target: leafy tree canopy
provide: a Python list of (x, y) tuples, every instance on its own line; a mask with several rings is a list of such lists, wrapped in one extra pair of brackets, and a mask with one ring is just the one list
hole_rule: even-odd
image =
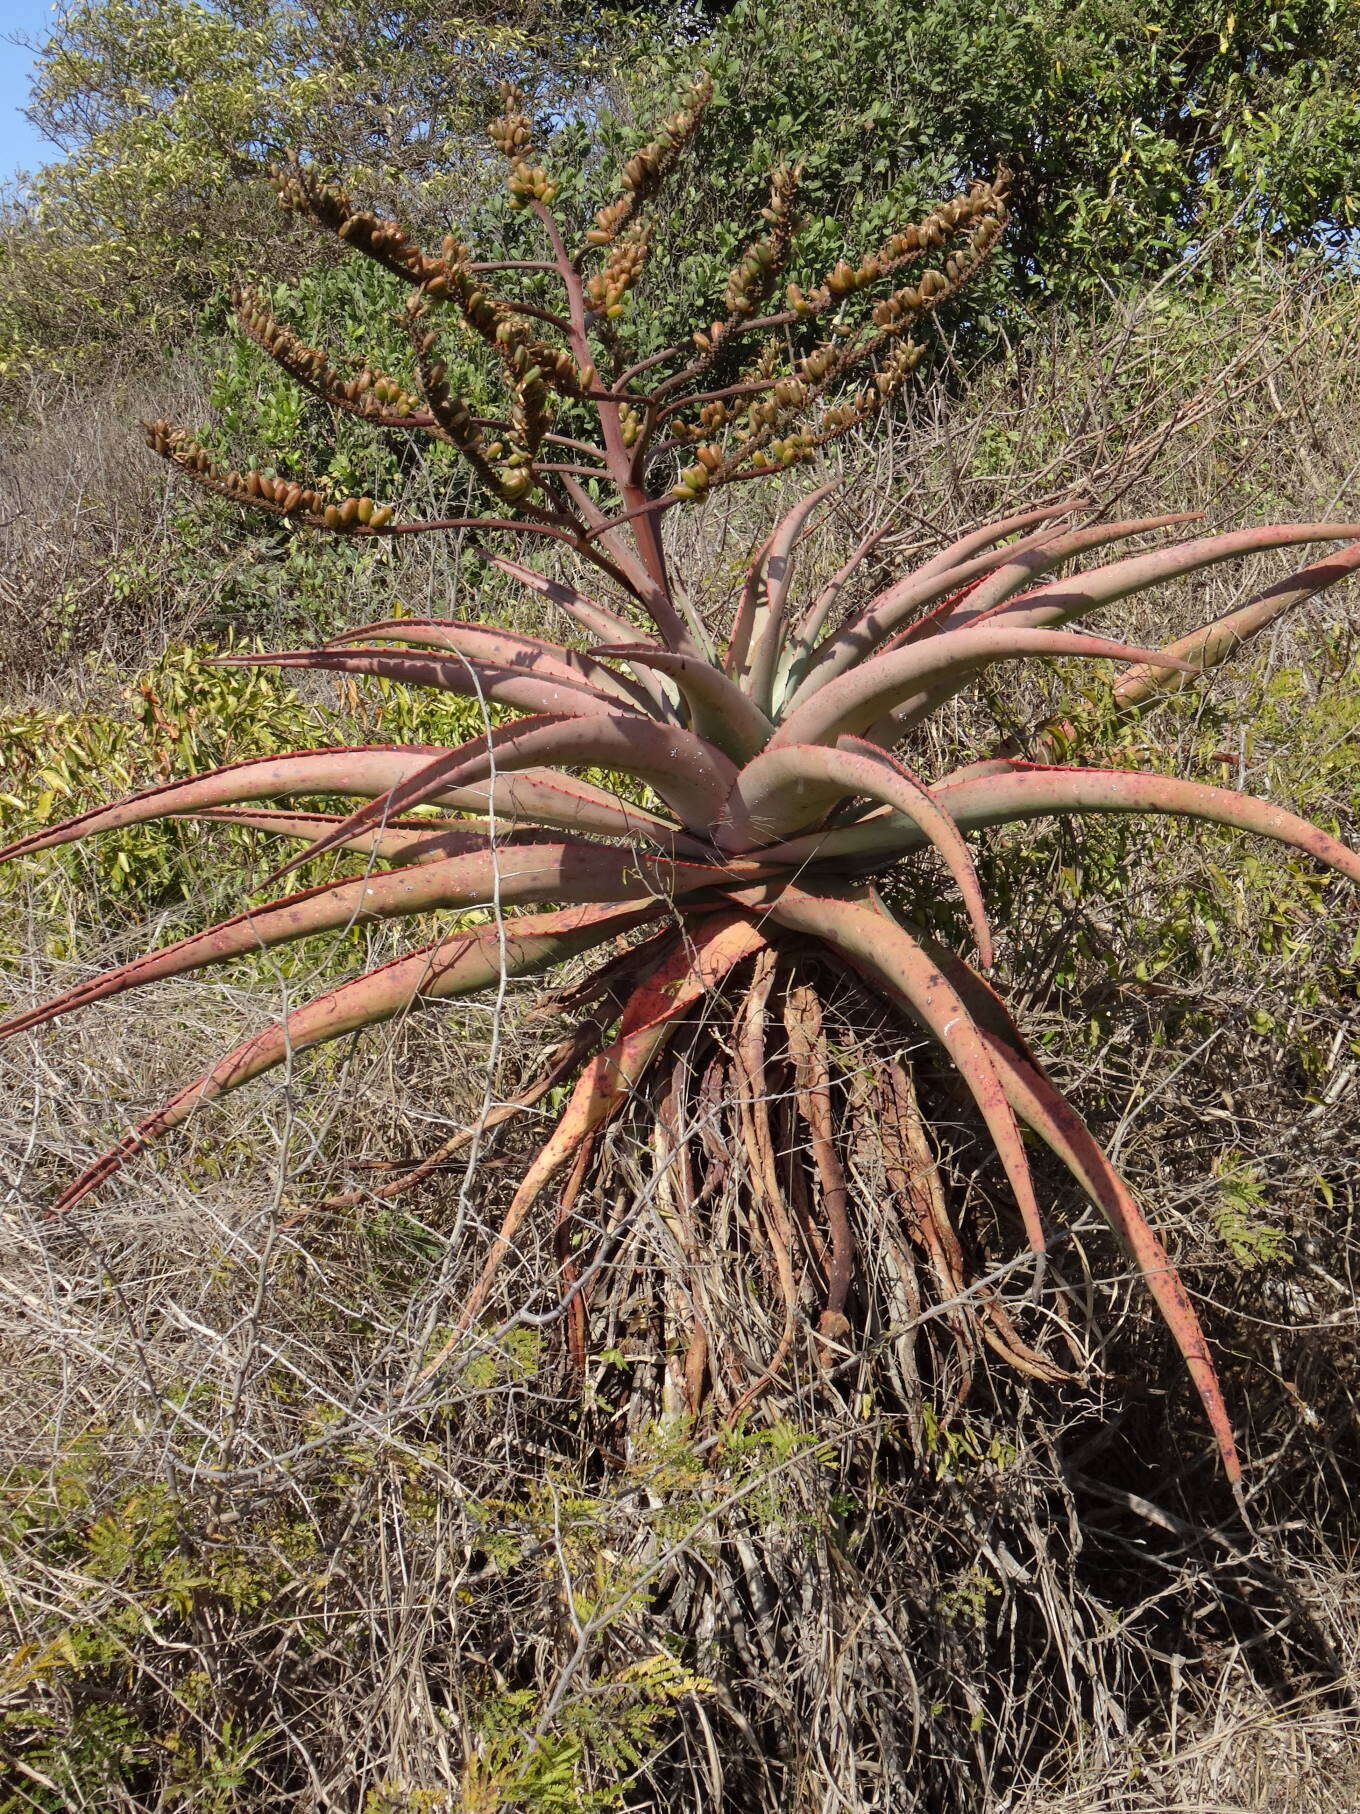
[(468, 0), (79, 0), (64, 11), (39, 54), (29, 114), (61, 155), (35, 175), (23, 200), (12, 207), (0, 256), (0, 367), (65, 353), (69, 363), (117, 332), (151, 337), (171, 326), (245, 263), (285, 268), (296, 236), (275, 215), (272, 194), (254, 180), (264, 159), (296, 147), (345, 165), (366, 185), (428, 186), (456, 171), (471, 128), (480, 133), (500, 78), (512, 78), (547, 110), (559, 105), (593, 55), (602, 27), (586, 6), (554, 11), (550, 1)]
[[(890, 218), (965, 177), (989, 175), (999, 161), (1013, 169), (1012, 281), (1022, 294), (1072, 292), (1162, 269), (1215, 227), (1235, 222), (1236, 244), (1264, 238), (1279, 249), (1344, 242), (1360, 209), (1360, 11), (1351, 0), (1242, 0), (1008, 0), (852, 0), (829, 16), (823, 0), (740, 0), (708, 23), (708, 45), (722, 109), (693, 172), (687, 207), (721, 226), (734, 215), (734, 191), (756, 190), (779, 158), (802, 162), (801, 201), (825, 217), (828, 248), (850, 233), (870, 239)], [(668, 83), (694, 60), (694, 47), (681, 45), (636, 73), (643, 84)]]

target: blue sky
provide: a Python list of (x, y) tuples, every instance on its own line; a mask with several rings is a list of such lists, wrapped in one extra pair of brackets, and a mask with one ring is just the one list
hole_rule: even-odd
[(12, 42), (16, 36), (39, 38), (45, 35), (52, 18), (53, 8), (49, 0), (0, 0), (0, 184), (8, 183), (20, 169), (33, 170), (53, 156), (54, 151), (23, 118), (21, 111), (27, 100), (31, 66), (31, 53)]

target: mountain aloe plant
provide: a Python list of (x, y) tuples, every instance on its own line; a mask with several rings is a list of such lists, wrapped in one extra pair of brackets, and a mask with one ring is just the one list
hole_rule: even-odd
[[(728, 609), (700, 609), (676, 562), (666, 520), (745, 480), (798, 467), (892, 402), (924, 355), (923, 322), (959, 292), (1005, 231), (1006, 176), (977, 184), (808, 291), (784, 282), (797, 233), (797, 170), (777, 170), (761, 225), (728, 280), (718, 316), (683, 344), (643, 352), (637, 295), (654, 233), (648, 206), (695, 136), (709, 93), (703, 82), (625, 167), (618, 197), (586, 220), (571, 219), (514, 92), (491, 130), (514, 202), (542, 228), (544, 257), (481, 263), (453, 237), (433, 254), (298, 163), (275, 171), (281, 199), (405, 285), (412, 377), (342, 372), (247, 291), (237, 298), (242, 329), (315, 397), (384, 431), (432, 438), (461, 454), (487, 510), (407, 521), (390, 505), (219, 463), (186, 432), (162, 420), (146, 426), (149, 444), (196, 484), (260, 512), (358, 540), (463, 531), (551, 551), (552, 574), (498, 551), (486, 559), (577, 627), (574, 645), (474, 621), (403, 617), (351, 629), (320, 648), (226, 661), (370, 676), (481, 700), (487, 729), (463, 745), (320, 748), (247, 761), (155, 788), (20, 840), (8, 858), (168, 815), (225, 819), (303, 843), (279, 873), (329, 852), (361, 852), (366, 865), (128, 962), (8, 1021), (10, 1035), (139, 985), (373, 918), (443, 912), (452, 922), (433, 942), (340, 985), (243, 1043), (144, 1120), (58, 1199), (67, 1210), (148, 1143), (295, 1053), (416, 1008), (603, 951), (604, 960), (548, 1003), (578, 1017), (521, 1095), (492, 1112), (492, 1127), (570, 1084), (570, 1098), (511, 1199), (454, 1332), (470, 1330), (528, 1215), (552, 1187), (569, 1350), (584, 1361), (595, 1316), (621, 1329), (627, 1214), (578, 1209), (612, 1163), (609, 1124), (632, 1112), (647, 1159), (631, 1158), (633, 1199), (654, 1198), (672, 1246), (656, 1358), (667, 1403), (735, 1416), (789, 1367), (828, 1372), (870, 1338), (891, 1345), (893, 1310), (869, 1312), (884, 1269), (896, 1274), (903, 1317), (933, 1292), (962, 1348), (978, 1340), (1036, 1379), (1063, 1372), (968, 1269), (899, 1040), (844, 1080), (826, 1024), (846, 993), (917, 1024), (947, 1054), (995, 1148), (1025, 1242), (1042, 1256), (1050, 1226), (1031, 1174), (1024, 1129), (1046, 1144), (1107, 1219), (1179, 1344), (1230, 1481), (1241, 1476), (1229, 1413), (1192, 1301), (1132, 1192), (1032, 1051), (992, 984), (993, 936), (969, 840), (979, 830), (1048, 815), (1163, 812), (1278, 840), (1357, 882), (1360, 857), (1277, 804), (1166, 774), (1038, 763), (977, 752), (945, 773), (921, 773), (922, 728), (988, 670), (1027, 660), (1121, 661), (1120, 704), (1133, 708), (1222, 658), (1286, 609), (1360, 567), (1357, 541), (1166, 649), (1143, 649), (1075, 625), (1149, 587), (1263, 551), (1360, 538), (1360, 524), (1296, 524), (1154, 544), (1086, 568), (1081, 556), (1186, 524), (1183, 515), (1112, 521), (1071, 498), (982, 523), (851, 606), (883, 531), (868, 534), (820, 589), (797, 586), (797, 560), (836, 487), (808, 489), (751, 557)], [(767, 1306), (765, 1352), (730, 1331), (709, 1260), (716, 1251), (745, 1255), (744, 1293)], [(483, 417), (450, 389), (446, 346), (478, 342), (504, 383), (503, 413)], [(972, 954), (950, 949), (940, 932), (955, 899), (965, 907)], [(908, 882), (913, 919), (885, 904), (879, 881)], [(409, 1188), (463, 1136), (377, 1194)], [(304, 810), (317, 797), (351, 811)]]

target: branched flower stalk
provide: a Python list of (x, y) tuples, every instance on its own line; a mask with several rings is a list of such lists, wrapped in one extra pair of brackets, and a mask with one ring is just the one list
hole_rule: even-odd
[[(399, 619), (351, 629), (322, 648), (227, 661), (364, 675), (480, 698), (514, 715), (460, 747), (319, 748), (248, 761), (156, 788), (13, 844), (9, 859), (165, 815), (225, 818), (304, 843), (282, 872), (334, 850), (364, 853), (370, 870), (261, 906), (89, 981), (5, 1024), (9, 1036), (136, 986), (366, 919), (501, 906), (503, 923), (466, 926), (332, 990), (241, 1045), (147, 1118), (62, 1194), (63, 1212), (197, 1109), (310, 1047), (413, 1009), (605, 950), (604, 965), (542, 1010), (577, 1018), (500, 1124), (570, 1081), (569, 1103), (517, 1188), (444, 1355), (474, 1327), (519, 1230), (551, 1191), (570, 1351), (584, 1366), (597, 1326), (613, 1341), (637, 1323), (625, 1225), (610, 1226), (611, 1125), (631, 1116), (673, 1255), (669, 1273), (642, 1281), (655, 1302), (653, 1388), (619, 1387), (654, 1407), (736, 1418), (792, 1368), (828, 1377), (871, 1338), (886, 1352), (931, 1296), (949, 1308), (935, 1372), (954, 1366), (961, 1396), (979, 1340), (1031, 1378), (1059, 1379), (1048, 1317), (1034, 1336), (969, 1271), (902, 1049), (866, 1036), (849, 1082), (834, 1064), (829, 1016), (906, 1017), (940, 1045), (964, 1083), (998, 1156), (1025, 1244), (1042, 1256), (1052, 1231), (1032, 1178), (1022, 1130), (1045, 1142), (1108, 1221), (1180, 1346), (1230, 1483), (1242, 1475), (1228, 1410), (1192, 1301), (1131, 1190), (1052, 1082), (989, 980), (994, 940), (968, 839), (981, 829), (1049, 815), (1148, 812), (1188, 816), (1282, 842), (1357, 882), (1360, 859), (1333, 837), (1268, 801), (1164, 774), (1038, 763), (979, 751), (947, 774), (922, 775), (898, 751), (963, 690), (1001, 664), (1058, 658), (1125, 663), (1116, 695), (1135, 710), (1228, 655), (1289, 607), (1355, 572), (1360, 541), (1273, 586), (1245, 608), (1158, 651), (1069, 626), (1155, 585), (1265, 551), (1360, 537), (1360, 524), (1293, 524), (1154, 545), (1075, 571), (1079, 557), (1186, 523), (1183, 515), (1108, 522), (1070, 501), (983, 523), (848, 613), (840, 601), (881, 538), (871, 534), (820, 593), (796, 594), (796, 559), (834, 485), (805, 494), (752, 557), (730, 613), (709, 623), (674, 570), (662, 525), (728, 486), (798, 466), (893, 402), (923, 356), (922, 323), (967, 284), (1006, 226), (1004, 172), (895, 231), (876, 252), (774, 302), (797, 238), (796, 169), (776, 171), (763, 221), (725, 284), (721, 315), (672, 348), (635, 358), (631, 328), (655, 235), (648, 207), (697, 134), (710, 90), (705, 79), (624, 169), (621, 189), (571, 246), (533, 125), (513, 90), (492, 130), (513, 200), (542, 227), (544, 258), (485, 265), (452, 236), (433, 254), (298, 164), (275, 172), (281, 200), (403, 284), (419, 392), (368, 367), (347, 377), (245, 291), (236, 299), (243, 331), (333, 409), (456, 448), (490, 503), (485, 513), (406, 521), (391, 504), (219, 465), (187, 432), (161, 420), (146, 438), (184, 476), (249, 508), (357, 539), (469, 529), (559, 545), (591, 580), (550, 579), (502, 554), (494, 564), (575, 620), (583, 648), (470, 621)], [(450, 389), (444, 347), (450, 321), (485, 344), (504, 382), (504, 413), (484, 419)], [(972, 956), (948, 948), (934, 915), (959, 898), (967, 910)], [(910, 924), (884, 904), (878, 881), (908, 875), (918, 915)], [(727, 1320), (740, 1299), (759, 1305), (765, 1352)], [(576, 770), (623, 774), (651, 803), (626, 801)], [(896, 1384), (907, 1403), (922, 1391), (920, 1360), (903, 1359)], [(412, 1189), (458, 1140), (373, 1195)], [(347, 814), (297, 810), (315, 796), (351, 798)], [(716, 1253), (745, 1268), (739, 1289), (712, 1271)]]

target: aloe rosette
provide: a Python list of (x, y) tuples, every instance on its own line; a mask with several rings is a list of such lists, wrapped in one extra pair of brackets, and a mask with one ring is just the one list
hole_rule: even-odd
[[(374, 677), (479, 699), (501, 719), (464, 745), (321, 748), (237, 763), (89, 812), (10, 846), (9, 859), (168, 815), (226, 819), (302, 844), (284, 870), (333, 850), (362, 853), (365, 871), (288, 895), (107, 972), (5, 1023), (11, 1035), (134, 987), (364, 920), (441, 912), (455, 922), (434, 941), (318, 997), (225, 1056), (135, 1128), (58, 1199), (67, 1210), (135, 1153), (209, 1102), (313, 1046), (413, 1009), (609, 947), (605, 964), (556, 1003), (587, 1012), (500, 1121), (570, 1080), (571, 1100), (521, 1183), (462, 1313), (468, 1328), (527, 1215), (557, 1185), (558, 1249), (577, 1356), (608, 1245), (572, 1232), (572, 1211), (611, 1120), (642, 1099), (654, 1124), (676, 1242), (698, 1279), (705, 1240), (698, 1212), (728, 1160), (702, 1132), (724, 1102), (747, 1166), (740, 1196), (778, 1314), (779, 1341), (759, 1364), (732, 1354), (688, 1287), (675, 1390), (691, 1410), (716, 1395), (734, 1415), (774, 1379), (806, 1329), (823, 1358), (849, 1340), (866, 1291), (850, 1209), (844, 1104), (833, 1085), (816, 963), (828, 962), (924, 1029), (957, 1069), (997, 1152), (1029, 1246), (1042, 1253), (1049, 1235), (1025, 1150), (1024, 1129), (1046, 1143), (1110, 1223), (1179, 1345), (1230, 1481), (1241, 1474), (1229, 1413), (1193, 1303), (1132, 1192), (1048, 1076), (988, 979), (994, 945), (970, 835), (1039, 816), (1154, 812), (1198, 819), (1289, 845), (1354, 882), (1360, 859), (1337, 839), (1269, 801), (1164, 774), (987, 757), (928, 776), (910, 758), (932, 716), (991, 669), (1028, 660), (1119, 662), (1116, 700), (1130, 710), (1187, 683), (1282, 613), (1360, 567), (1360, 524), (1293, 524), (1142, 546), (1186, 517), (1107, 521), (1082, 502), (1058, 501), (978, 526), (852, 609), (843, 603), (884, 532), (866, 536), (841, 571), (809, 598), (797, 588), (797, 554), (838, 499), (832, 485), (804, 495), (750, 559), (737, 598), (718, 623), (696, 610), (667, 550), (663, 520), (725, 486), (801, 464), (896, 395), (924, 352), (911, 330), (965, 283), (1005, 228), (1005, 179), (980, 184), (817, 287), (770, 305), (796, 237), (795, 172), (777, 173), (764, 226), (728, 282), (723, 316), (683, 345), (630, 359), (631, 301), (650, 247), (646, 206), (697, 130), (706, 84), (627, 165), (622, 189), (571, 252), (515, 95), (493, 129), (514, 197), (544, 228), (546, 258), (486, 266), (451, 239), (433, 256), (298, 165), (276, 173), (283, 198), (407, 285), (414, 388), (367, 369), (349, 379), (244, 294), (242, 324), (297, 380), (335, 409), (456, 447), (500, 513), (405, 522), (387, 505), (220, 464), (167, 422), (147, 425), (150, 444), (199, 485), (297, 522), (359, 539), (465, 529), (549, 544), (587, 580), (553, 577), (498, 553), (488, 558), (579, 626), (582, 647), (481, 623), (409, 617), (365, 625), (314, 649), (225, 660)], [(1157, 585), (1265, 551), (1349, 541), (1225, 618), (1161, 650), (1133, 647), (1087, 625), (1097, 612)], [(903, 1213), (898, 1230), (943, 1294), (967, 1292), (962, 1249), (931, 1168), (908, 1075), (895, 1061), (878, 1067), (868, 1116)], [(448, 317), (480, 338), (503, 374), (504, 417), (482, 419), (449, 391), (439, 344)], [(961, 898), (973, 941), (967, 957), (885, 906), (874, 879), (915, 865), (917, 900)], [(997, 1299), (978, 1292), (980, 1338), (1024, 1372), (1055, 1378), (1059, 1366), (1024, 1340)], [(805, 1172), (790, 1176), (769, 1099), (783, 1093)], [(586, 768), (629, 778), (629, 800), (577, 772)], [(942, 265), (899, 284), (900, 270), (947, 246)], [(1136, 540), (1137, 549), (1082, 567), (1082, 559)], [(460, 928), (457, 917), (491, 905), (496, 918)], [(313, 812), (305, 802), (339, 797), (350, 811)]]

